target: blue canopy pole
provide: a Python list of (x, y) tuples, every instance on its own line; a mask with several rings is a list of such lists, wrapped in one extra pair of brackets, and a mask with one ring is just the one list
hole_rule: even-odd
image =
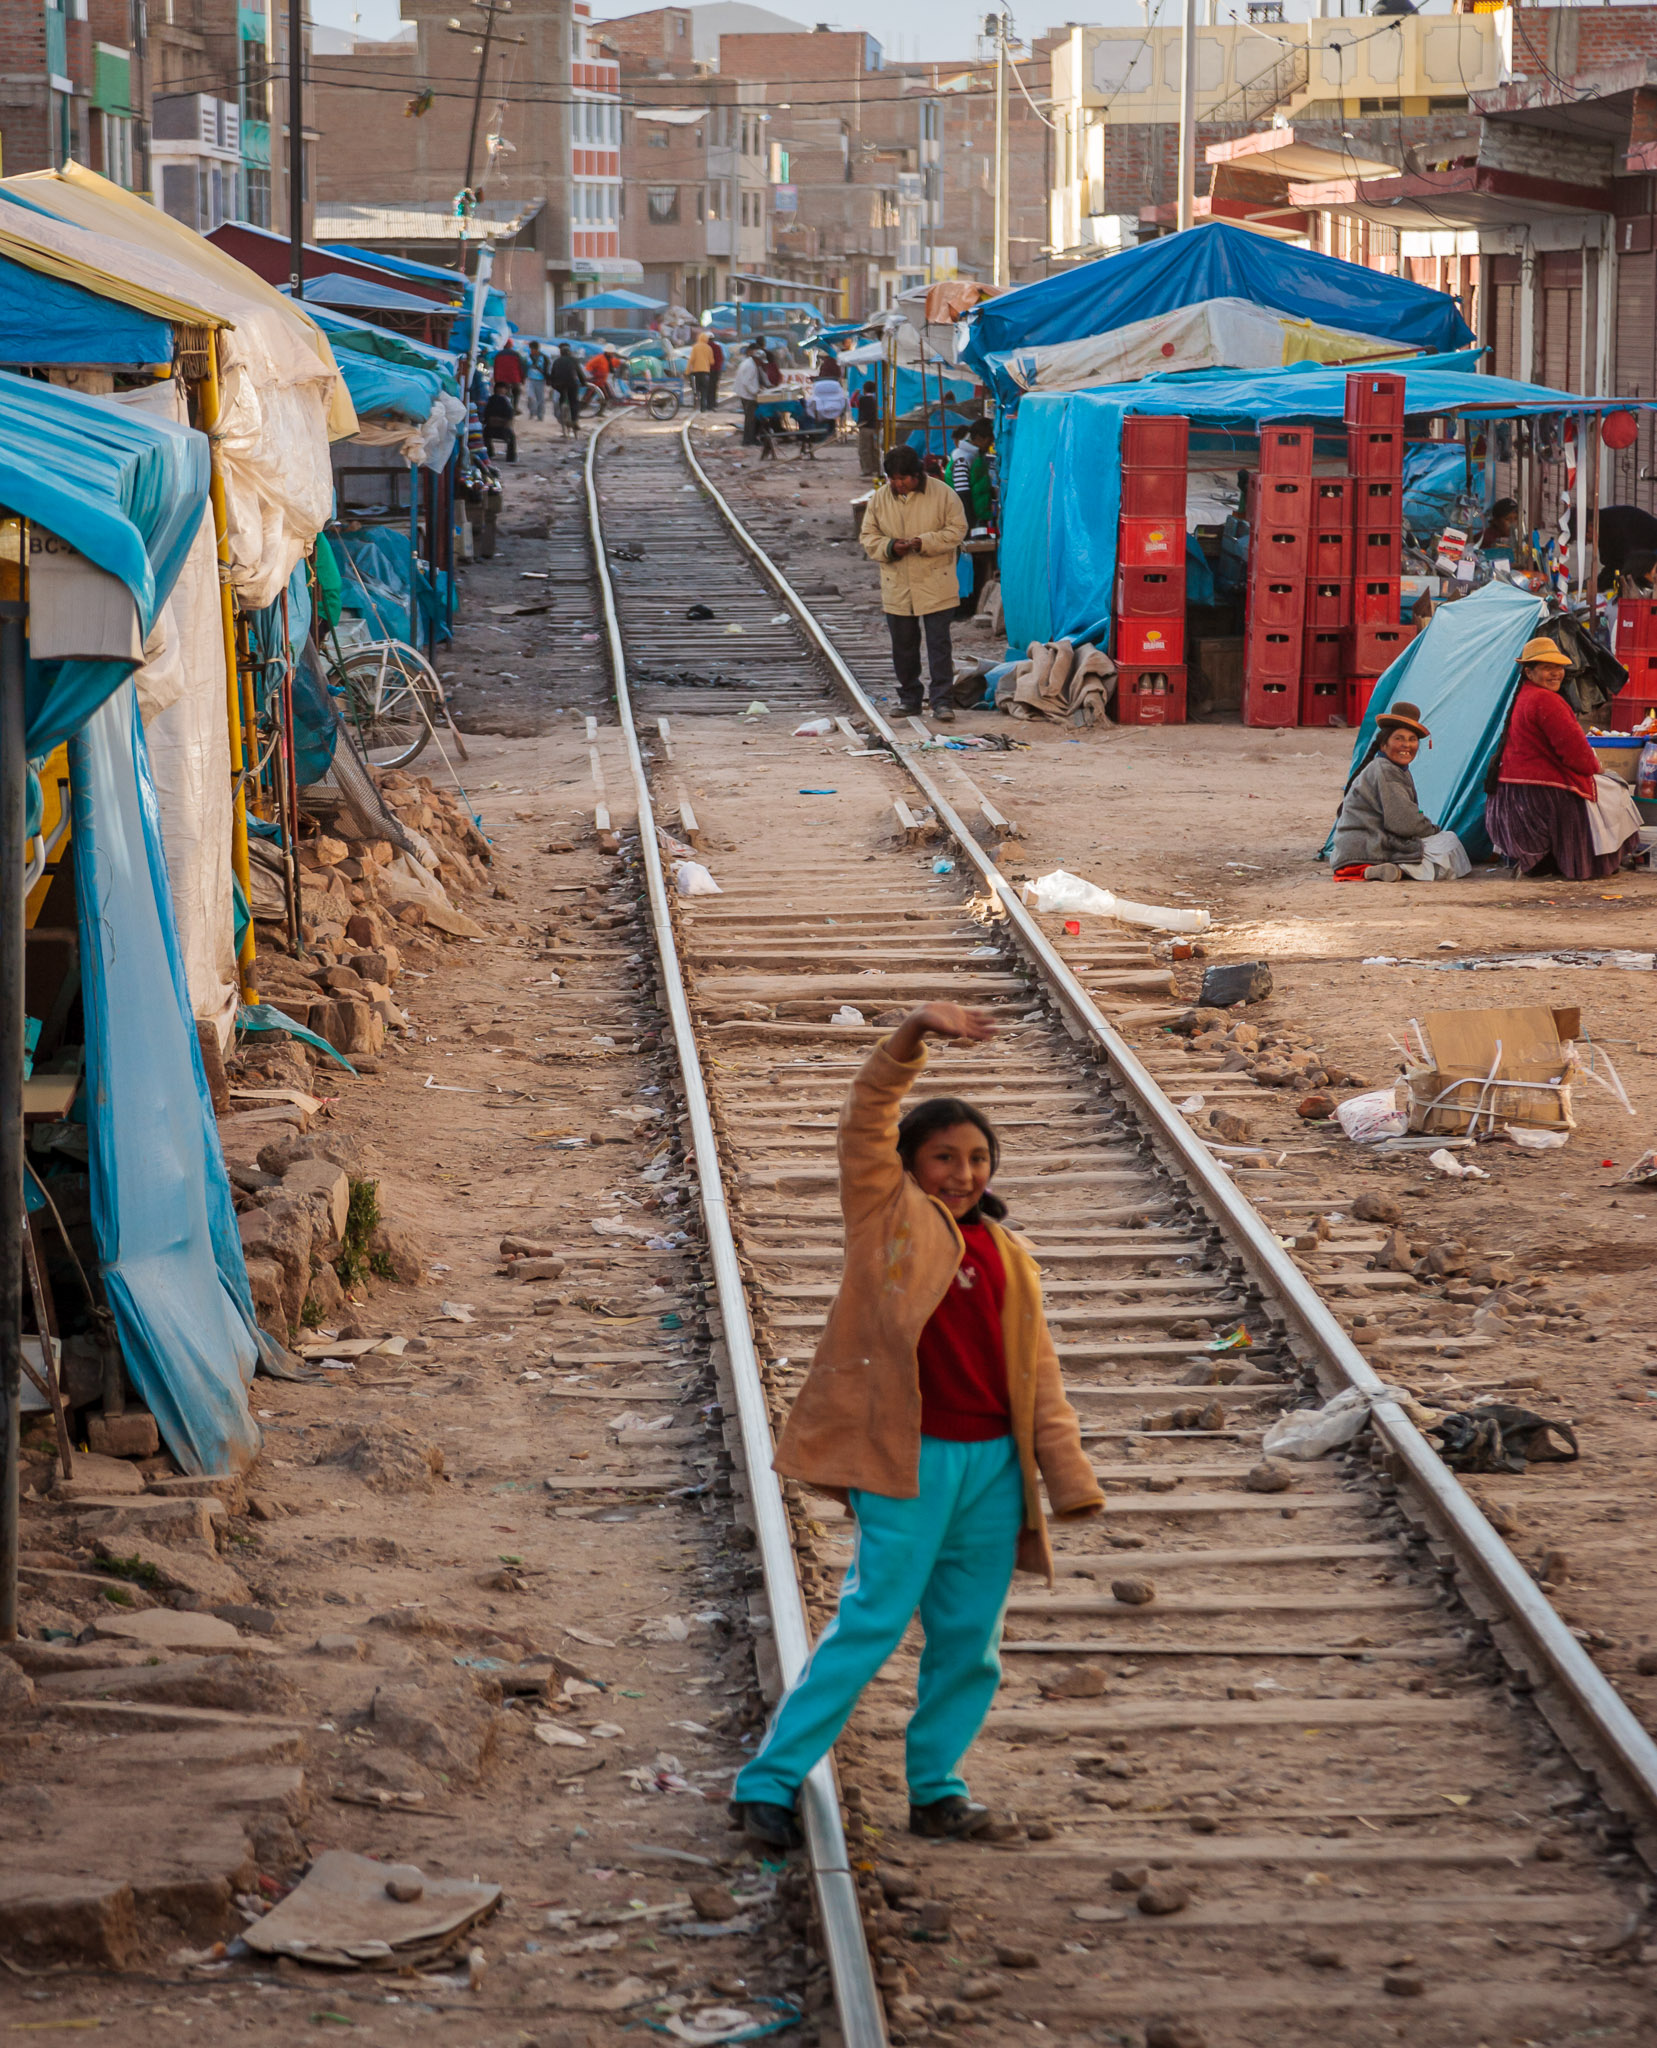
[(24, 983), (26, 806), (24, 605), (19, 590), (0, 604), (0, 1644), (16, 1641), (18, 1593), (22, 1286), (25, 1218), (23, 1092), (26, 1032)]
[(409, 474), (409, 525), (410, 569), (408, 603), (408, 638), (410, 646), (418, 648), (418, 589), (420, 572), (419, 557), (419, 500), (417, 471), (411, 467)]

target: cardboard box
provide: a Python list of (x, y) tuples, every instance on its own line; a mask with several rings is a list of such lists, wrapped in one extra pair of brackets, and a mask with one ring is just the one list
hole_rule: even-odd
[(1574, 1129), (1569, 1088), (1576, 1069), (1574, 1042), (1580, 1030), (1579, 1009), (1514, 1008), (1425, 1012), (1418, 1023), (1429, 1056), (1425, 1063), (1407, 1068), (1410, 1131), (1429, 1134), (1464, 1135), (1516, 1125), (1551, 1130)]

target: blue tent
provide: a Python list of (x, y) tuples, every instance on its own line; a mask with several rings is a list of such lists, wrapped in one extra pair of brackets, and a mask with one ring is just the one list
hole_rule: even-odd
[(304, 299), (307, 306), (313, 303), (363, 312), (411, 313), (452, 320), (457, 310), (386, 284), (377, 284), (342, 273), (324, 273), (306, 278), (304, 285)]
[(0, 362), (23, 365), (117, 365), (170, 364), (173, 356), (172, 325), (159, 318), (7, 258), (0, 258)]
[(560, 309), (560, 313), (579, 311), (619, 310), (658, 311), (665, 309), (668, 302), (619, 289), (592, 294), (582, 299), (569, 302)]
[(1380, 716), (1398, 696), (1417, 705), (1430, 735), (1411, 765), (1422, 809), (1444, 829), (1455, 831), (1474, 862), (1487, 858), (1492, 848), (1484, 823), (1484, 778), (1492, 756), (1501, 743), (1518, 679), (1517, 656), (1547, 610), (1543, 600), (1508, 583), (1493, 582), (1465, 598), (1438, 608), (1427, 628), (1379, 679), (1355, 738), (1350, 773), (1367, 759)]
[[(1110, 630), (1121, 496), (1120, 471), (1121, 423), (1126, 414), (1182, 415), (1220, 429), (1252, 434), (1263, 421), (1343, 419), (1347, 371), (1305, 364), (1279, 370), (1194, 372), (1074, 393), (1028, 394), (1021, 403), (1005, 469), (1001, 574), (1009, 642), (1015, 646), (1062, 636), (1101, 642)], [(1497, 377), (1470, 376), (1468, 354), (1443, 359), (1419, 358), (1388, 366), (1405, 380), (1407, 413), (1413, 416), (1551, 414), (1652, 407), (1657, 401), (1578, 396)]]
[[(322, 244), (326, 252), (386, 271), (390, 274), (441, 285), (452, 293), (457, 301), (469, 299), (472, 281), (457, 270), (421, 262), (347, 244)], [(505, 298), (499, 290), (489, 288), (484, 309), (486, 315), (504, 316), (506, 309)]]
[(445, 390), (458, 397), (458, 357), (453, 352), (377, 326), (336, 309), (313, 306), (307, 300), (307, 312), (326, 333), (339, 361), (342, 351), (374, 356), (390, 364), (403, 364), (436, 374)]
[(427, 369), (386, 361), (375, 355), (347, 349), (335, 356), (358, 416), (392, 413), (423, 424), (430, 415), (445, 381), (435, 369)]
[[(252, 1301), (176, 935), (157, 805), (129, 662), (29, 662), (26, 745), (32, 760), (68, 739), (86, 1065), (83, 1090), (92, 1219), (99, 1266), (129, 1375), (186, 1471), (230, 1472), (248, 1464), (260, 1445), (245, 1393), (260, 1353)], [(145, 635), (174, 583), (206, 509), (208, 442), (197, 432), (30, 380), (0, 374), (0, 501), (64, 539), (129, 588)]]

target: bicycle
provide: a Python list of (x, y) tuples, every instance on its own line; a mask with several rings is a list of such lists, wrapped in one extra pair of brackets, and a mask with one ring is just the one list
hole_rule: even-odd
[(637, 379), (632, 382), (625, 397), (618, 396), (612, 389), (602, 395), (592, 384), (583, 394), (582, 407), (583, 412), (604, 412), (612, 407), (644, 409), (656, 420), (670, 420), (677, 416), (684, 402), (682, 388), (677, 384), (670, 385), (658, 380)]
[(332, 687), (343, 698), (342, 713), (356, 732), (365, 757), (375, 769), (401, 768), (416, 759), (431, 739), (439, 717), (447, 725), (462, 760), (467, 758), (464, 742), (451, 716), (440, 678), (419, 650), (400, 640), (380, 640), (340, 653), (324, 657)]

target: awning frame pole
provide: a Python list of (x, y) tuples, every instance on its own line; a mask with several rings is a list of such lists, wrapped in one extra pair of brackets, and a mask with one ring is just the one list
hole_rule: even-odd
[(210, 498), (215, 534), (226, 681), (231, 773), (234, 791), (232, 822), (232, 868), (250, 912), (238, 953), (238, 975), (243, 1003), (257, 1003), (255, 930), (251, 914), (252, 901), (245, 778), (248, 756), (242, 714), (236, 646), (234, 600), (231, 586), (227, 504), (217, 434), (221, 404), (216, 333), (210, 335), (206, 351), (207, 371), (200, 389), (200, 425), (208, 440), (210, 460)]
[(27, 763), (25, 757), (25, 625), (27, 607), (22, 584), (27, 556), (27, 523), (20, 520), (16, 594), (0, 602), (0, 1643), (16, 1641), (18, 1622), (20, 1455), (24, 1201), (25, 909)]

